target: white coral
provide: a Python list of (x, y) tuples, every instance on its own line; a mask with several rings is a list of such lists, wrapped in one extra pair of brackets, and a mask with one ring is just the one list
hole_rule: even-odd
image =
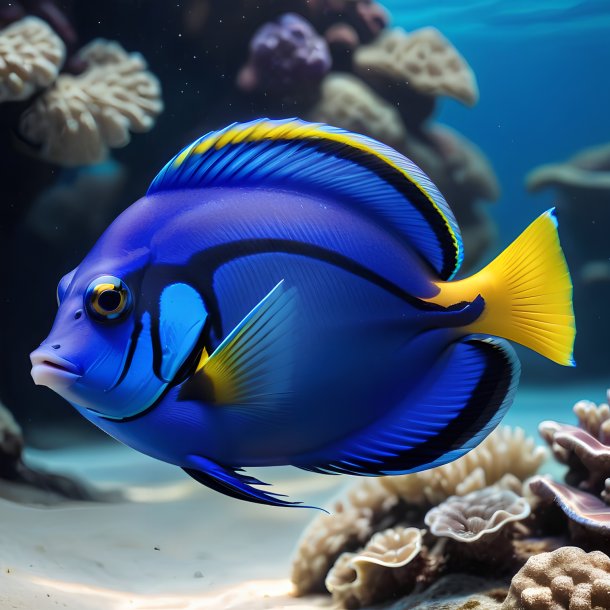
[(79, 76), (61, 75), (53, 87), (43, 94), (21, 118), (20, 131), (26, 140), (39, 147), (41, 156), (47, 160), (66, 166), (83, 165), (97, 163), (106, 157), (109, 149), (127, 145), (131, 138), (130, 132), (144, 132), (151, 129), (163, 108), (160, 86), (156, 77), (148, 71), (144, 58), (138, 53), (128, 53), (117, 43), (97, 39), (82, 49), (78, 55), (88, 63), (88, 69)]
[(0, 31), (0, 102), (24, 100), (31, 96), (36, 90), (49, 86), (57, 78), (58, 72), (65, 59), (65, 47), (62, 41), (44, 21), (35, 17), (26, 17)]
[(475, 75), (466, 61), (452, 44), (435, 28), (427, 27), (408, 33), (399, 28), (388, 30), (377, 38), (373, 43), (359, 48), (354, 57), (355, 70), (365, 78), (376, 77), (395, 83), (405, 83), (419, 93), (435, 96), (450, 96), (467, 105), (473, 105), (478, 101), (479, 93)]

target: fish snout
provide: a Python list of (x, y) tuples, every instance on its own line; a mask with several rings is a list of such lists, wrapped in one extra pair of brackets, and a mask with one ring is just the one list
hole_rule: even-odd
[(44, 385), (54, 390), (58, 390), (66, 388), (70, 386), (84, 374), (81, 367), (66, 359), (58, 355), (55, 350), (60, 349), (60, 345), (54, 344), (51, 346), (43, 345), (30, 354), (30, 359), (32, 364), (31, 375), (36, 385)]

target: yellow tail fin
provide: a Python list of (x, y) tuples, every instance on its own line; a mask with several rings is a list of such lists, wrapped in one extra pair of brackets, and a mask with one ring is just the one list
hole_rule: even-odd
[(459, 281), (438, 283), (441, 292), (430, 301), (447, 306), (463, 301), (470, 301), (480, 294), (485, 300), (485, 311), (476, 321), (464, 329), (469, 332), (495, 335), (517, 342), (562, 365), (574, 366), (573, 347), (576, 332), (572, 301), (572, 284), (569, 272), (559, 241), (555, 212), (552, 208), (537, 219), (489, 265), (473, 276)]

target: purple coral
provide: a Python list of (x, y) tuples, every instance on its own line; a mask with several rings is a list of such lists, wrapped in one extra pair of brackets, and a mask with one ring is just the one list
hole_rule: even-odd
[(327, 43), (314, 29), (308, 21), (292, 12), (283, 15), (276, 21), (265, 24), (256, 33), (250, 43), (250, 58), (238, 75), (237, 84), (243, 91), (268, 90), (284, 92), (300, 87), (305, 83), (315, 84), (320, 82), (331, 68), (331, 58)]

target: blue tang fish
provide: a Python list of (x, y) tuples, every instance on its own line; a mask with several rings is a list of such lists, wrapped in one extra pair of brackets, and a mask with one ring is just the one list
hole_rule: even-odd
[(553, 209), (541, 216), (493, 262), (474, 276), (452, 282), (463, 256), (459, 230), (451, 210), (437, 188), (416, 165), (392, 149), (372, 139), (329, 126), (296, 120), (262, 120), (229, 126), (198, 139), (172, 159), (153, 181), (146, 195), (116, 218), (78, 267), (61, 279), (57, 290), (59, 309), (50, 334), (31, 355), (33, 380), (58, 392), (89, 420), (120, 441), (144, 453), (180, 467), (199, 482), (232, 497), (275, 506), (297, 505), (258, 487), (265, 484), (244, 473), (243, 467), (290, 465), (314, 472), (362, 475), (391, 475), (431, 468), (459, 458), (483, 440), (499, 422), (513, 400), (521, 366), (506, 339), (523, 344), (561, 365), (573, 365), (574, 324), (571, 280), (559, 242)]

